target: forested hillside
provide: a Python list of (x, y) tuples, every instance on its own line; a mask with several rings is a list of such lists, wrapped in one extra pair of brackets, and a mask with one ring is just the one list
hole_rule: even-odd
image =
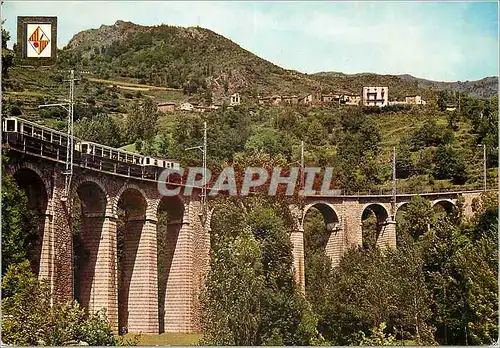
[(278, 92), (297, 93), (319, 88), (318, 82), (298, 72), (285, 70), (245, 50), (235, 43), (207, 29), (196, 27), (183, 28), (164, 25), (147, 27), (134, 24), (129, 22), (117, 21), (114, 25), (88, 30), (75, 35), (60, 55), (61, 66), (75, 66), (91, 70), (96, 74), (103, 77), (128, 77), (142, 83), (185, 89), (189, 93), (208, 94), (212, 92), (217, 96), (237, 91), (244, 94), (273, 93)]

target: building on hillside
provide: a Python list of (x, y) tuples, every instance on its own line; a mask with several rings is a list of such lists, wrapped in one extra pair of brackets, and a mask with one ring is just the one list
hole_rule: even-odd
[(407, 102), (405, 101), (399, 101), (395, 100), (393, 101), (389, 101), (388, 104), (389, 106), (402, 105), (407, 105)]
[(259, 95), (258, 99), (259, 101), (259, 105), (280, 105), (283, 100), (282, 96), (278, 95), (271, 95), (273, 96), (261, 97)]
[(406, 104), (413, 105), (426, 105), (426, 101), (421, 98), (421, 96), (417, 95), (410, 95), (405, 97)]
[(299, 100), (299, 97), (296, 95), (293, 95), (289, 96), (281, 96), (281, 102), (288, 104), (298, 104)]
[(158, 108), (159, 111), (166, 112), (173, 111), (175, 110), (176, 104), (172, 102), (166, 102), (162, 103), (159, 103), (157, 104)]
[(303, 104), (312, 104), (314, 100), (314, 98), (313, 94), (309, 94), (305, 96), (300, 98), (299, 102)]
[(193, 111), (198, 112), (202, 112), (215, 110), (214, 107), (214, 105), (208, 106), (201, 105), (197, 103), (192, 103), (193, 105)]
[(263, 97), (259, 95), (258, 98), (258, 104), (260, 105), (269, 104), (270, 98), (271, 97)]
[(321, 94), (319, 91), (302, 96), (292, 95), (276, 95), (264, 97), (258, 96), (258, 101), (259, 105), (278, 105), (283, 103), (293, 105), (301, 104), (310, 105), (315, 105), (335, 103), (342, 105), (359, 105), (362, 96), (346, 92), (336, 92), (325, 94)]
[(382, 107), (388, 105), (388, 87), (363, 87), (363, 105), (368, 106), (375, 106)]
[(396, 105), (426, 105), (426, 101), (421, 98), (421, 96), (415, 95), (409, 95), (411, 96), (406, 96), (404, 101), (398, 101), (396, 100), (387, 102), (389, 103), (387, 104), (391, 106)]
[(352, 94), (344, 94), (342, 99), (343, 104), (347, 105), (358, 106), (360, 106), (359, 105), (361, 101), (361, 97), (360, 95)]
[(277, 105), (281, 104), (282, 100), (282, 97), (279, 95), (274, 95), (270, 97), (270, 101), (272, 105)]
[(188, 102), (185, 102), (181, 104), (180, 103), (179, 110), (186, 111), (193, 111), (195, 107), (194, 106), (194, 105)]
[(230, 96), (230, 106), (234, 106), (242, 104), (241, 103), (241, 98), (239, 93), (235, 93)]
[(323, 94), (321, 95), (321, 99), (320, 99), (322, 103), (340, 103), (341, 100), (343, 96), (343, 93), (337, 92), (333, 92), (335, 93)]

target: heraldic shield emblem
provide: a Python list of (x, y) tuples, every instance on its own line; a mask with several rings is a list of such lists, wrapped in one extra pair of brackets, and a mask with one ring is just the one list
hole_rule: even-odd
[(31, 46), (35, 52), (39, 55), (44, 51), (44, 50), (50, 43), (49, 35), (46, 34), (41, 27), (42, 26), (37, 26), (35, 30), (31, 33), (28, 39), (28, 41)]
[(51, 65), (56, 62), (57, 44), (57, 17), (18, 17), (18, 44), (21, 44), (21, 59), (25, 60), (24, 64), (27, 64), (36, 66)]

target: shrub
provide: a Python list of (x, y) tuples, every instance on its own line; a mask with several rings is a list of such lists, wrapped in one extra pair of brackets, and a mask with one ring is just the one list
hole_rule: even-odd
[(2, 339), (4, 343), (11, 345), (60, 345), (85, 344), (93, 346), (116, 345), (117, 342), (109, 325), (104, 311), (100, 311), (94, 314), (86, 315), (85, 310), (79, 306), (77, 302), (58, 303), (52, 306), (50, 304), (50, 290), (47, 283), (39, 281), (31, 271), (29, 262), (25, 261), (10, 266), (2, 281), (2, 312), (3, 316), (2, 325)]

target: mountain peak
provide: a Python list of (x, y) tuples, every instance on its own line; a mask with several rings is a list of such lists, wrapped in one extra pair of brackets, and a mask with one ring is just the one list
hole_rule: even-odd
[(284, 69), (242, 48), (238, 44), (211, 30), (200, 27), (182, 27), (163, 24), (148, 26), (136, 24), (129, 21), (118, 20), (112, 25), (104, 25), (99, 28), (82, 31), (74, 36), (63, 51), (62, 56), (67, 54), (72, 57), (66, 61), (75, 62), (75, 57), (79, 57), (76, 63), (81, 68), (91, 68), (111, 77), (133, 78), (145, 84), (159, 85), (164, 87), (183, 88), (190, 94), (204, 94), (207, 100), (212, 93), (215, 99), (220, 94), (229, 94), (237, 92), (255, 95), (290, 94), (305, 94), (320, 90), (326, 93), (337, 90), (342, 90), (360, 94), (363, 86), (388, 86), (392, 98), (400, 99), (409, 94), (419, 94), (428, 99), (434, 94), (430, 89), (453, 88), (488, 97), (496, 94), (496, 80), (448, 84), (417, 78), (407, 74), (401, 75), (382, 75), (370, 73), (347, 74), (340, 72), (322, 72), (308, 75), (300, 72)]

